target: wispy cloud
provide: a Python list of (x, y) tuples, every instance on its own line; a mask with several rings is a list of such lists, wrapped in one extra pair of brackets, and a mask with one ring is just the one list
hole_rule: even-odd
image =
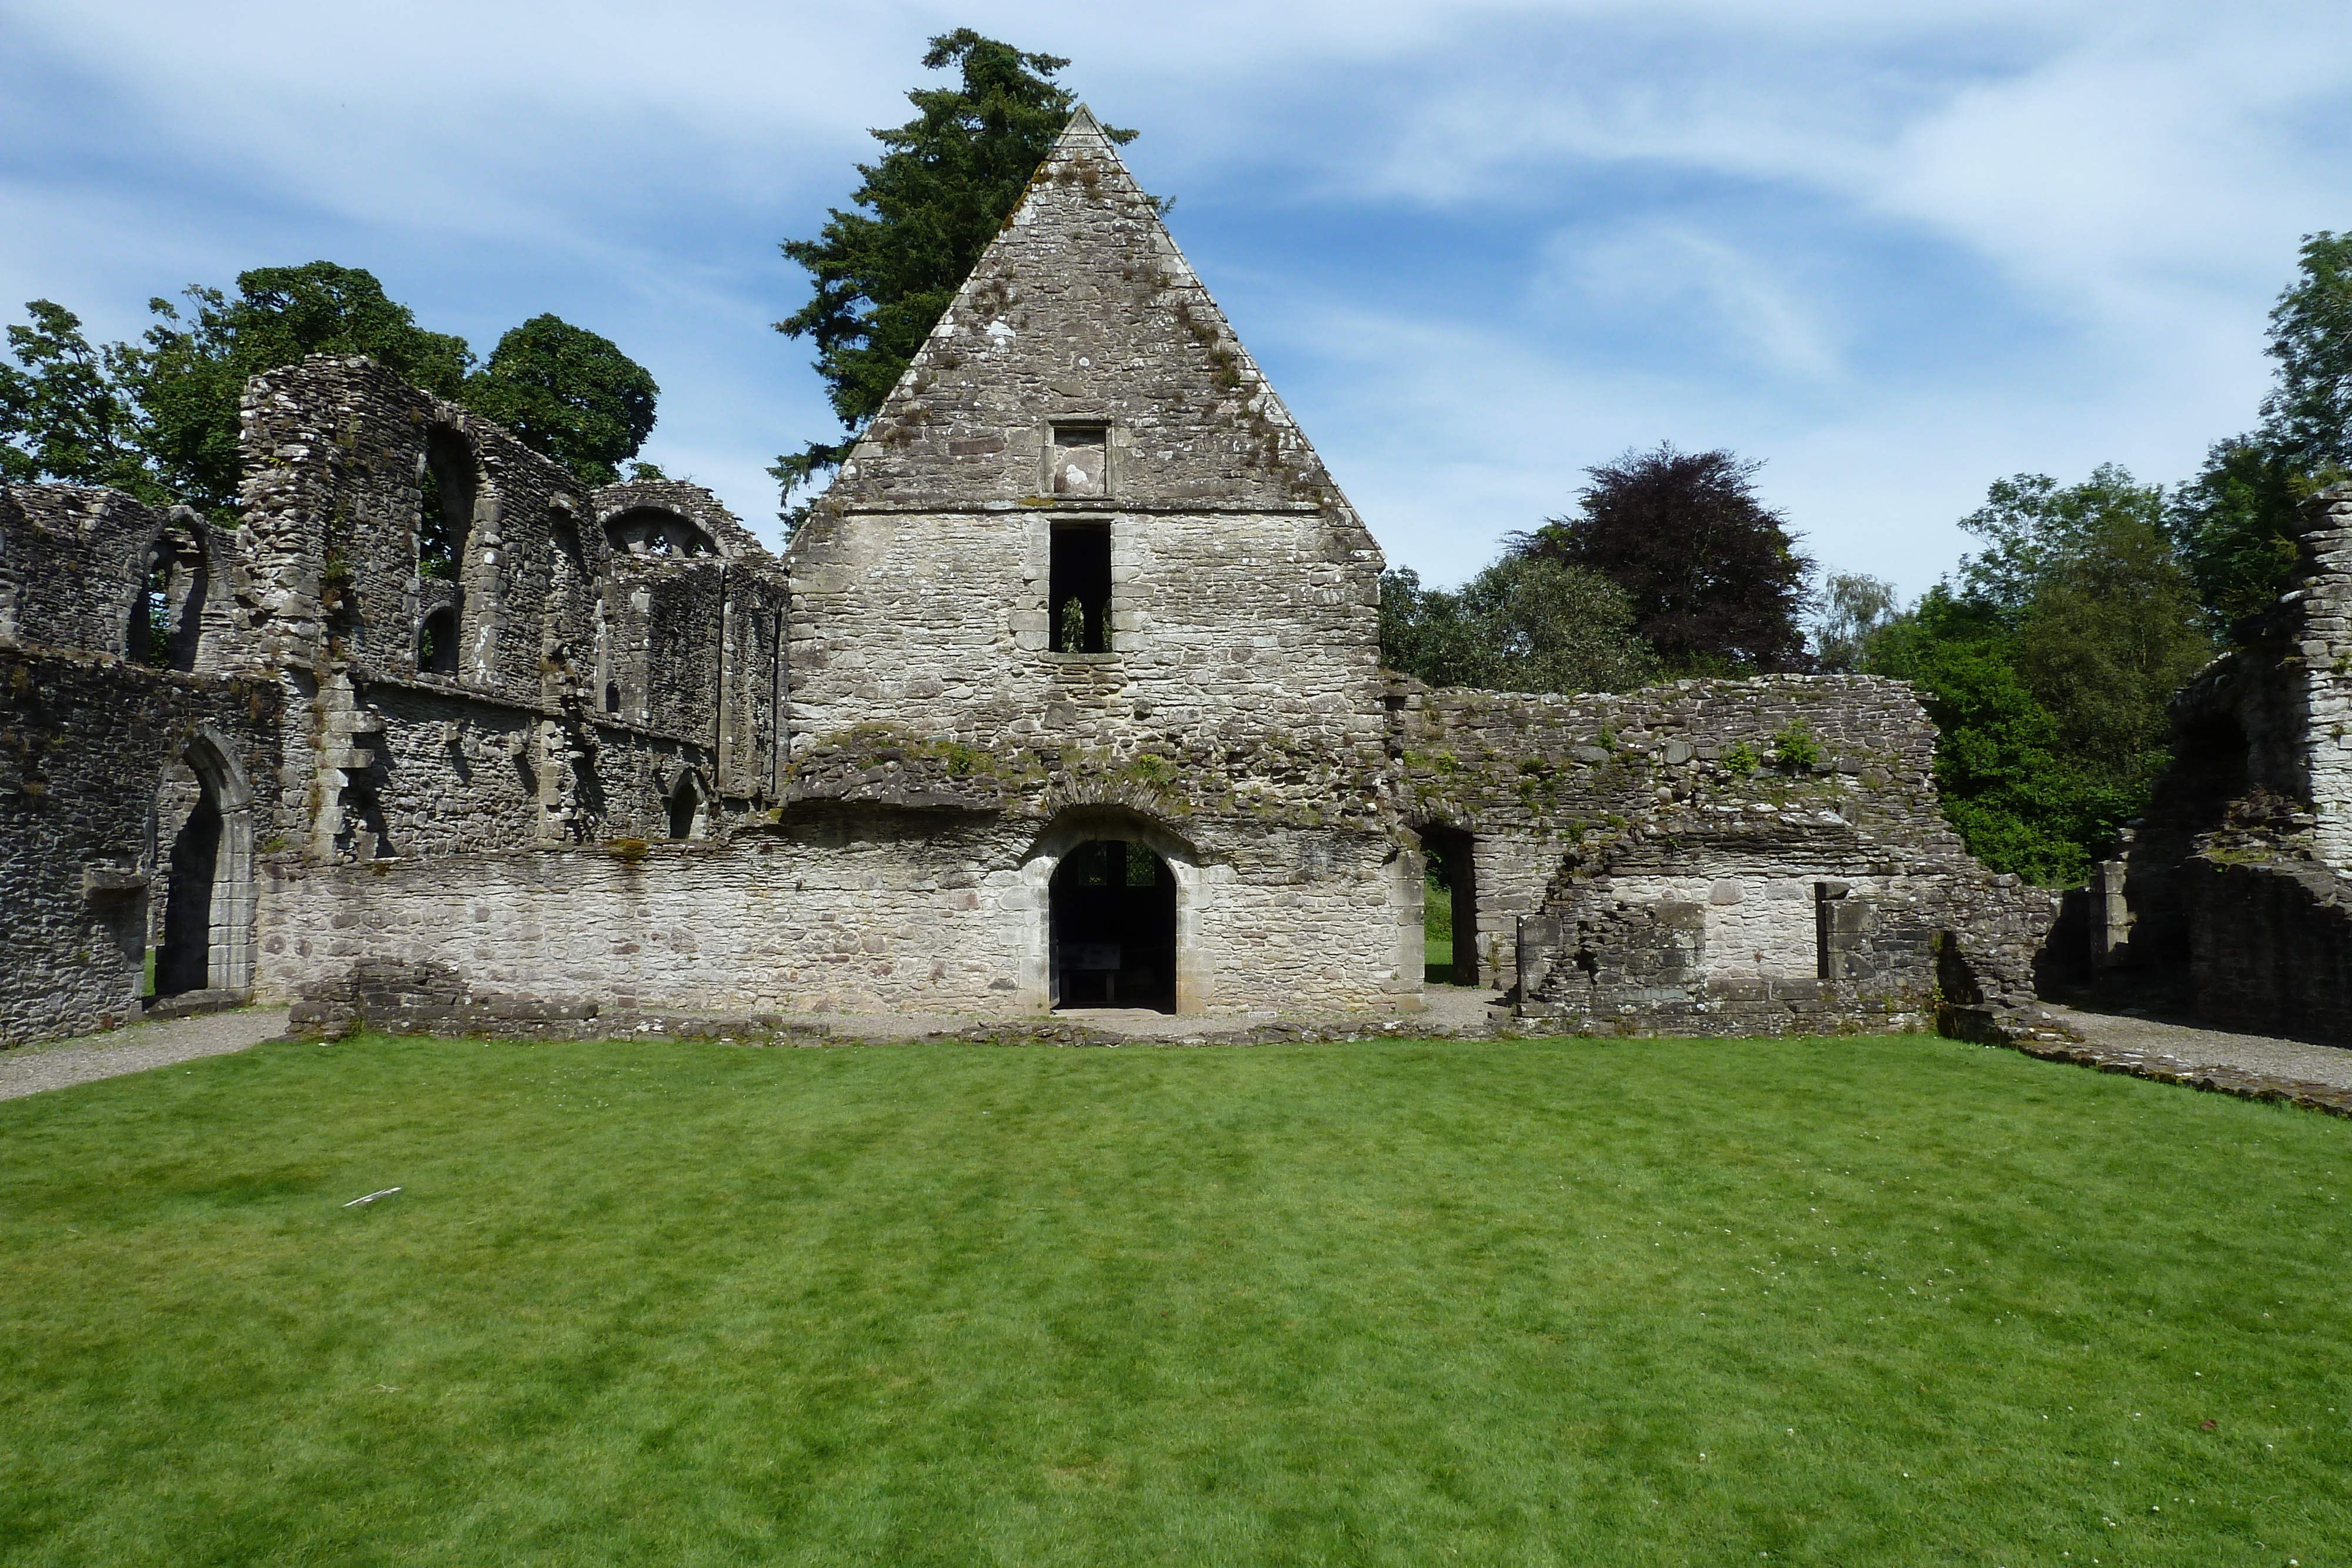
[(772, 247), (845, 199), (870, 127), (901, 120), (924, 37), (961, 24), (1076, 60), (1068, 78), (1105, 117), (1146, 130), (1131, 154), (1148, 186), (1180, 195), (1175, 227), (1396, 559), (1447, 581), (1474, 570), (1498, 535), (1567, 506), (1582, 468), (1633, 444), (1729, 444), (1769, 460), (1764, 486), (1829, 559), (1924, 586), (1958, 549), (1951, 523), (2000, 472), (2079, 473), (2107, 458), (2170, 478), (2252, 417), (2264, 381), (2262, 319), (2306, 230), (2352, 225), (2352, 36), (2331, 4), (1883, 5), (1883, 0), (1620, 0), (1562, 4), (1212, 4), (1158, 13), (1064, 5), (677, 5), (416, 3), (397, 8), (0, 0), (0, 304), (55, 296), (111, 334), (137, 330), (146, 297), (256, 265), (326, 256), (373, 268), (429, 323), (488, 343), (544, 308), (614, 335), (663, 382), (663, 419), (648, 455), (700, 476), (764, 525), (773, 453), (833, 428), (802, 346), (766, 330), (805, 285)]

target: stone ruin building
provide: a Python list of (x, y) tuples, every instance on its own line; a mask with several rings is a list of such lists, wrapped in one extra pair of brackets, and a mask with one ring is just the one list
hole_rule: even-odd
[(2128, 831), (2121, 857), (2099, 868), (2083, 911), (2094, 971), (2115, 989), (2168, 1010), (2191, 1011), (2231, 1027), (2342, 1042), (2352, 1030), (2352, 485), (2338, 485), (2308, 502), (2293, 585), (2269, 610), (2236, 628), (2239, 647), (2201, 672), (2173, 701), (2172, 768), (2159, 779), (2147, 814)]
[(1731, 1033), (2011, 1026), (2027, 1006), (2053, 897), (1976, 865), (1941, 818), (1929, 777), (1933, 732), (1906, 686), (1861, 676), (1688, 681), (1622, 695), (1539, 696), (1427, 688), (1379, 665), (1380, 549), (1084, 110), (779, 560), (696, 486), (656, 482), (587, 490), (503, 432), (361, 360), (317, 358), (253, 379), (242, 407), (246, 477), (234, 526), (72, 486), (0, 490), (0, 897), (10, 914), (0, 1040), (23, 1041), (236, 998), (298, 1001), (298, 1019), (499, 1030), (667, 1010), (736, 1016), (850, 1010), (1015, 1018), (1087, 1007), (1360, 1018), (1423, 1006), (1424, 870), (1449, 885), (1457, 915), (1452, 978), (1563, 1031)]

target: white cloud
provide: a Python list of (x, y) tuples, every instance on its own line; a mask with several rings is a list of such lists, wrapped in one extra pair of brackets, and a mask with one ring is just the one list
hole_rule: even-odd
[(765, 463), (832, 425), (801, 346), (765, 330), (802, 286), (772, 246), (845, 199), (869, 127), (900, 120), (924, 37), (961, 24), (1076, 59), (1068, 78), (1106, 118), (1146, 127), (1133, 155), (1149, 185), (1181, 195), (1175, 225), (1236, 314), (1392, 554), (1445, 580), (1475, 569), (1497, 535), (1565, 506), (1583, 465), (1664, 436), (1768, 456), (1764, 485), (1834, 561), (1923, 585), (1958, 549), (1949, 524), (1999, 472), (2079, 473), (2109, 457), (2168, 478), (2251, 417), (2265, 377), (2261, 319), (2307, 229), (2352, 226), (2352, 37), (2335, 5), (1885, 5), (1882, 0), (1210, 5), (1123, 12), (1080, 5), (680, 5), (418, 4), (366, 7), (0, 0), (0, 307), (40, 294), (68, 300), (109, 336), (137, 330), (146, 296), (260, 263), (328, 256), (373, 268), (426, 320), (478, 340), (546, 308), (615, 336), (663, 381), (663, 421), (648, 456), (703, 476), (755, 522), (773, 509)]

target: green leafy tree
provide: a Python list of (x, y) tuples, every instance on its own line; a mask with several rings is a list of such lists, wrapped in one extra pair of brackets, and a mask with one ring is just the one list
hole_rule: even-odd
[(2168, 520), (2182, 563), (2191, 575), (2214, 632), (2226, 635), (2236, 622), (2267, 608), (2286, 589), (2295, 559), (2304, 501), (2319, 489), (2352, 476), (2352, 235), (2324, 232), (2306, 237), (2300, 253), (2300, 277), (2284, 290), (2270, 317), (2269, 353), (2279, 364), (2275, 382), (2262, 406), (2263, 423), (2253, 434), (2218, 443), (2210, 449), (2201, 472), (2175, 494)]
[(525, 444), (565, 465), (586, 485), (600, 486), (616, 482), (620, 465), (634, 456), (654, 427), (658, 388), (651, 375), (606, 338), (543, 313), (506, 333), (482, 370), (464, 381), (459, 396), (467, 406), (512, 431)]
[(1411, 570), (1388, 571), (1382, 579), (1381, 645), (1387, 665), (1435, 685), (1540, 693), (1628, 689), (1654, 677), (1657, 661), (1632, 629), (1633, 611), (1623, 591), (1597, 573), (1547, 559), (1509, 552), (1486, 568), (1457, 593), (1423, 588)]
[(1411, 568), (1386, 570), (1381, 579), (1380, 643), (1383, 665), (1436, 686), (1475, 686), (1486, 685), (1489, 661), (1481, 629), (1465, 613), (1459, 594), (1425, 586)]
[(47, 300), (27, 306), (32, 323), (7, 330), (15, 366), (0, 363), (0, 474), (16, 482), (46, 479), (112, 486), (151, 501), (184, 500), (219, 515), (234, 507), (241, 475), (239, 402), (247, 379), (316, 353), (370, 356), (429, 392), (459, 401), (515, 429), (518, 438), (593, 484), (610, 482), (617, 464), (634, 455), (654, 423), (655, 382), (607, 340), (543, 315), (509, 332), (479, 372), (464, 339), (419, 329), (409, 308), (389, 299), (373, 274), (324, 262), (241, 273), (235, 296), (200, 286), (185, 290), (189, 312), (163, 298), (149, 301), (157, 320), (139, 343), (91, 347), (72, 313)]
[(2054, 564), (2031, 601), (2017, 636), (2018, 670), (2057, 722), (2060, 747), (2077, 765), (2098, 772), (2133, 797), (2135, 813), (2168, 758), (2170, 699), (2215, 653), (2214, 644), (2203, 627), (2194, 590), (2158, 524), (2137, 509), (2104, 517), (2077, 549)]
[(1809, 603), (1805, 581), (1812, 568), (1779, 517), (1755, 496), (1752, 480), (1760, 465), (1722, 450), (1687, 454), (1664, 443), (1652, 453), (1631, 453), (1586, 471), (1591, 482), (1580, 492), (1577, 515), (1555, 518), (1513, 545), (1517, 554), (1557, 560), (1599, 573), (1624, 591), (1633, 612), (1633, 630), (1652, 647), (1669, 674), (1729, 674), (1801, 668), (1808, 662), (1801, 619)]
[(1986, 505), (1961, 519), (1959, 527), (1987, 542), (1984, 549), (1962, 559), (1958, 571), (1962, 593), (1970, 602), (1992, 608), (2012, 630), (2020, 625), (2037, 596), (2062, 565), (2096, 551), (2133, 524), (2160, 538), (2165, 510), (2161, 486), (2140, 486), (2126, 469), (2104, 464), (2084, 483), (2063, 486), (2050, 476), (2021, 474), (1991, 483)]
[[(1069, 60), (1019, 49), (962, 27), (932, 38), (921, 63), (927, 70), (957, 69), (956, 86), (913, 89), (907, 95), (918, 115), (901, 126), (871, 132), (886, 150), (875, 163), (856, 165), (862, 182), (852, 199), (856, 211), (832, 209), (817, 238), (783, 241), (782, 251), (814, 277), (813, 297), (775, 329), (814, 341), (830, 401), (845, 431), (854, 431), (877, 412), (987, 246), (1003, 226), (1071, 116), (1076, 98), (1052, 78)], [(783, 498), (846, 455), (850, 443), (810, 442), (801, 453), (782, 456), (772, 471), (783, 484)], [(1135, 131), (1106, 130), (1114, 141), (1128, 142)]]
[(1815, 662), (1826, 673), (1842, 674), (1860, 671), (1872, 640), (1895, 619), (1900, 610), (1899, 595), (1892, 583), (1864, 573), (1832, 573), (1825, 579), (1813, 632)]
[(2020, 475), (1993, 484), (1986, 506), (1962, 521), (1988, 548), (1960, 563), (1957, 586), (1940, 585), (1869, 641), (1864, 667), (1916, 682), (1939, 730), (1936, 769), (1947, 812), (1974, 854), (1990, 865), (2049, 883), (2079, 883), (2147, 801), (2154, 779), (2168, 759), (2167, 707), (2173, 694), (2213, 654), (2192, 581), (2175, 556), (2164, 525), (2163, 493), (2107, 465), (2082, 483), (2062, 486), (2046, 476)]
[(51, 301), (36, 299), (27, 305), (31, 323), (8, 327), (5, 338), (16, 365), (0, 362), (0, 480), (25, 484), (43, 479), (121, 489), (152, 502), (166, 498), (143, 465), (138, 410), (121, 390), (110, 357), (122, 350), (93, 349), (78, 316)]
[(2043, 884), (2068, 885), (2085, 879), (2095, 852), (2137, 808), (2129, 799), (2105, 790), (2061, 755), (2057, 722), (2030, 689), (2016, 664), (2015, 636), (1990, 606), (1959, 600), (1940, 584), (1873, 643), (1869, 671), (1912, 681), (1938, 732), (1934, 768), (1945, 813), (1972, 854), (1995, 870), (2013, 872)]
[(2301, 277), (2283, 293), (2270, 317), (2270, 353), (2278, 362), (2277, 384), (2263, 404), (2263, 432), (2273, 445), (2305, 472), (2352, 468), (2352, 231), (2342, 235), (2324, 231), (2306, 237), (2300, 252)]
[(300, 267), (256, 268), (238, 275), (236, 296), (196, 286), (184, 292), (194, 308), (186, 319), (169, 300), (150, 301), (159, 319), (125, 361), (121, 382), (145, 417), (145, 454), (158, 479), (169, 492), (201, 507), (219, 511), (234, 505), (241, 472), (238, 409), (245, 382), (252, 376), (317, 353), (368, 355), (436, 396), (457, 397), (473, 361), (464, 339), (419, 329), (409, 308), (388, 298), (377, 278), (366, 271), (319, 260)]
[(2168, 518), (2179, 557), (2195, 584), (2213, 632), (2227, 636), (2235, 623), (2269, 607), (2285, 589), (2296, 559), (2302, 501), (2318, 486), (2314, 477), (2258, 435), (2219, 442), (2210, 451), (2200, 474), (2174, 492)]

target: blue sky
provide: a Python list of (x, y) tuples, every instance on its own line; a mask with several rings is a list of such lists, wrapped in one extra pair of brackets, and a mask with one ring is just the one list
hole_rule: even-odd
[(1739, 4), (1022, 5), (466, 4), (191, 5), (0, 0), (0, 317), (55, 298), (108, 338), (138, 331), (147, 298), (261, 265), (325, 258), (372, 269), (425, 323), (488, 350), (505, 329), (546, 309), (614, 338), (662, 383), (661, 422), (644, 455), (706, 484), (772, 538), (774, 454), (835, 430), (804, 346), (768, 330), (806, 291), (775, 242), (812, 233), (848, 193), (871, 127), (902, 120), (926, 37), (961, 25), (1075, 61), (1064, 77), (1106, 120), (1144, 131), (1127, 156), (1146, 188), (1178, 198), (1171, 228), (1395, 562), (1454, 583), (1487, 559), (1501, 535), (1570, 507), (1583, 468), (1633, 445), (1727, 446), (1766, 462), (1759, 485), (1825, 564), (1926, 588), (1968, 544), (1955, 525), (2000, 474), (2081, 476), (2105, 460), (2167, 482), (2192, 473), (2208, 442), (2250, 426), (2268, 379), (2263, 319), (2307, 231), (2352, 228), (2352, 24), (2336, 5)]

